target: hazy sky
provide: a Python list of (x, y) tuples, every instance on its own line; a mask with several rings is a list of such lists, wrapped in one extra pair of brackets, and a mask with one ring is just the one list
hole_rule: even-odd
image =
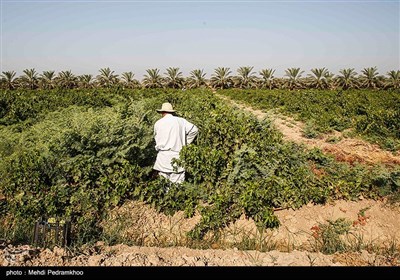
[(23, 1), (1, 0), (1, 71), (16, 71), (19, 76), (25, 68), (34, 68), (39, 72), (50, 70), (60, 71), (71, 70), (75, 75), (86, 74), (97, 75), (100, 68), (109, 67), (118, 74), (133, 70), (137, 79), (142, 79), (146, 69), (159, 68), (163, 74), (167, 67), (179, 67), (186, 77), (192, 69), (204, 69), (209, 78), (216, 67), (230, 67), (233, 73), (241, 66), (254, 66), (255, 72), (267, 68), (276, 69), (275, 76), (282, 77), (286, 68), (299, 67), (308, 74), (311, 68), (326, 67), (335, 74), (342, 68), (354, 68), (359, 73), (362, 68), (376, 66), (381, 74), (400, 69), (400, 5), (398, 0), (386, 1), (332, 1), (133, 1)]

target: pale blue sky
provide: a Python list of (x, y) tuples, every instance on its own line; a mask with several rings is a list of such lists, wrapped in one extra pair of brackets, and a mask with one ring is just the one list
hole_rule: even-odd
[(204, 69), (208, 78), (216, 67), (230, 67), (233, 73), (241, 66), (254, 66), (255, 72), (267, 68), (276, 69), (276, 76), (282, 77), (286, 68), (299, 67), (307, 73), (313, 68), (326, 67), (336, 75), (341, 68), (354, 68), (359, 73), (362, 68), (376, 66), (381, 74), (400, 69), (400, 1), (335, 1), (331, 0), (321, 1), (56, 1), (17, 1), (1, 0), (1, 71), (15, 70), (19, 76), (25, 68), (34, 68), (39, 72), (50, 70), (60, 71), (71, 70), (76, 74), (90, 74), (97, 75), (100, 68), (109, 67), (118, 74), (127, 71), (133, 71), (136, 78), (142, 79), (146, 69), (159, 68), (163, 74), (167, 67), (179, 67), (186, 77), (192, 69)]

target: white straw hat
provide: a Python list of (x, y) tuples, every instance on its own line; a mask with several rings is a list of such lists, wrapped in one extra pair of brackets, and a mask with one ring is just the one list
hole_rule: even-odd
[(161, 109), (157, 109), (157, 112), (166, 112), (171, 113), (175, 112), (175, 111), (170, 103), (163, 103)]

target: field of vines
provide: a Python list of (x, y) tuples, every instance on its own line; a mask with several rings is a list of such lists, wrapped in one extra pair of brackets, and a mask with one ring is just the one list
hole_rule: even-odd
[[(208, 233), (215, 233), (243, 215), (254, 220), (259, 229), (278, 227), (280, 223), (273, 210), (277, 208), (298, 208), (307, 203), (322, 203), (340, 198), (355, 200), (360, 196), (372, 198), (395, 194), (400, 191), (400, 168), (386, 167), (378, 165), (371, 167), (336, 162), (333, 158), (316, 149), (307, 150), (296, 144), (283, 141), (280, 133), (273, 128), (269, 120), (260, 122), (254, 116), (233, 108), (206, 89), (185, 90), (159, 89), (126, 90), (118, 89), (72, 89), (68, 90), (5, 90), (0, 93), (0, 238), (18, 242), (30, 241), (34, 221), (41, 217), (68, 217), (74, 224), (72, 241), (83, 243), (95, 240), (102, 234), (101, 222), (108, 210), (129, 200), (140, 200), (167, 214), (183, 210), (188, 217), (200, 212), (201, 220), (188, 234), (189, 239), (200, 240)], [(327, 92), (320, 93), (329, 97), (316, 102), (310, 91), (281, 93), (280, 98), (268, 91), (232, 91), (224, 92), (234, 98), (244, 97), (250, 102), (258, 103), (264, 108), (278, 107), (315, 121), (322, 131), (331, 128), (341, 130), (353, 125), (367, 136), (379, 137), (379, 133), (386, 133), (382, 139), (391, 139), (397, 146), (399, 137), (399, 108), (399, 98), (388, 92), (376, 93), (389, 95), (381, 100), (390, 107), (373, 108), (378, 98), (366, 91), (348, 92), (332, 96)], [(199, 134), (193, 143), (182, 150), (179, 163), (187, 170), (187, 180), (182, 185), (172, 186), (169, 192), (164, 192), (165, 181), (156, 176), (152, 170), (156, 155), (153, 136), (153, 124), (161, 117), (155, 110), (167, 101), (172, 103), (178, 114), (199, 126)], [(324, 113), (328, 106), (333, 110), (331, 117)], [(308, 108), (308, 102), (314, 104)]]
[(282, 113), (293, 116), (306, 123), (306, 128), (314, 133), (308, 133), (312, 137), (318, 136), (319, 133), (327, 133), (333, 130), (340, 131), (349, 130), (349, 135), (361, 137), (370, 142), (378, 144), (383, 148), (392, 151), (400, 151), (400, 90), (382, 90), (378, 91), (368, 90), (349, 90), (345, 91), (337, 90), (311, 90), (313, 89), (299, 91), (271, 90), (249, 90), (231, 89), (220, 92), (233, 99), (244, 102), (252, 107), (264, 110), (276, 109)]

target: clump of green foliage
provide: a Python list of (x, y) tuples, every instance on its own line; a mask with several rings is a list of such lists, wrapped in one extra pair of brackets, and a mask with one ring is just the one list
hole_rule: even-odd
[(320, 223), (319, 225), (312, 228), (313, 232), (313, 236), (316, 242), (316, 249), (320, 251), (325, 254), (332, 254), (338, 252), (342, 252), (346, 251), (347, 247), (349, 246), (344, 237), (350, 232), (351, 228), (352, 222), (343, 218), (340, 218), (334, 221), (328, 220), (328, 223)]
[[(274, 208), (297, 208), (310, 202), (321, 203), (337, 198), (356, 199), (361, 194), (368, 198), (399, 192), (400, 170), (380, 167), (370, 170), (360, 165), (353, 167), (340, 163), (316, 150), (308, 151), (296, 144), (285, 142), (268, 120), (261, 122), (251, 115), (232, 108), (206, 90), (173, 91), (169, 90), (106, 91), (100, 94), (105, 99), (95, 106), (79, 95), (85, 92), (71, 90), (64, 94), (74, 97), (63, 106), (57, 106), (57, 98), (53, 95), (58, 94), (61, 101), (67, 99), (62, 92), (52, 91), (47, 93), (54, 98), (45, 106), (40, 106), (30, 118), (17, 118), (9, 109), (2, 113), (0, 132), (0, 194), (5, 197), (0, 204), (0, 221), (3, 225), (1, 234), (13, 240), (31, 239), (24, 233), (16, 233), (18, 221), (30, 223), (42, 216), (65, 216), (71, 218), (74, 225), (74, 239), (84, 243), (100, 237), (102, 230), (100, 224), (107, 211), (129, 199), (139, 199), (168, 214), (183, 210), (188, 217), (192, 216), (198, 211), (202, 216), (200, 221), (188, 235), (193, 239), (201, 239), (210, 231), (216, 232), (233, 222), (243, 214), (255, 221), (260, 230), (279, 226), (279, 221), (274, 212)], [(200, 132), (194, 143), (184, 148), (178, 161), (187, 171), (187, 180), (181, 185), (173, 185), (151, 174), (156, 155), (153, 137), (153, 125), (160, 116), (155, 111), (165, 101), (171, 102), (181, 115), (197, 125)], [(34, 98), (38, 93), (30, 92), (20, 100)], [(314, 168), (321, 170), (317, 175)]]

